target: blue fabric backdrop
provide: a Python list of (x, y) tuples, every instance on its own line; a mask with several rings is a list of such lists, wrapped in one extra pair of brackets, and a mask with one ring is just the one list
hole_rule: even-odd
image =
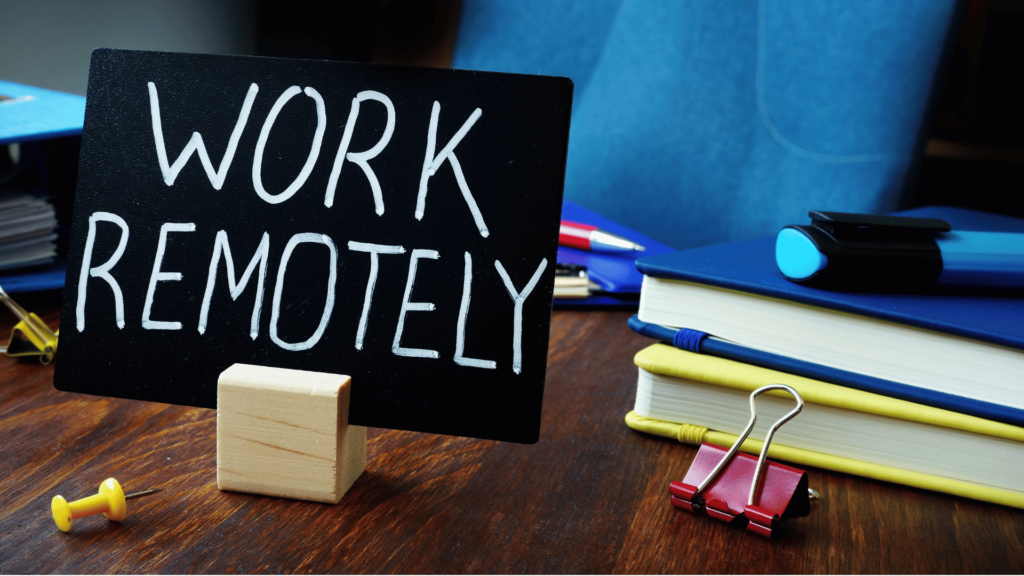
[(805, 222), (808, 209), (876, 212), (895, 209), (908, 175), (946, 39), (954, 20), (956, 0), (860, 0), (856, 2), (752, 0), (698, 1), (590, 0), (571, 2), (550, 0), (465, 0), (453, 65), (457, 68), (566, 76), (576, 82), (565, 197), (674, 247), (682, 248), (777, 232), (785, 224)]

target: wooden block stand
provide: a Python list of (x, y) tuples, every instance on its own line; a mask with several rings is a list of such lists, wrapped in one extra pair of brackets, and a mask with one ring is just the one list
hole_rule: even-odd
[(220, 374), (218, 385), (217, 449), (217, 480), (219, 489), (336, 504), (365, 469), (366, 427), (348, 425), (351, 380), (350, 376), (239, 364), (235, 364)]

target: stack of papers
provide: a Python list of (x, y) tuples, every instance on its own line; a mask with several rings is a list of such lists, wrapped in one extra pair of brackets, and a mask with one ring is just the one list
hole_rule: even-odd
[(554, 298), (585, 298), (589, 296), (592, 289), (596, 290), (600, 290), (598, 286), (589, 280), (587, 269), (583, 266), (559, 263), (556, 268), (554, 291)]
[(0, 192), (0, 271), (10, 269), (51, 263), (55, 260), (57, 251), (56, 243), (57, 235), (55, 231), (57, 223), (53, 206), (44, 198), (18, 191)]

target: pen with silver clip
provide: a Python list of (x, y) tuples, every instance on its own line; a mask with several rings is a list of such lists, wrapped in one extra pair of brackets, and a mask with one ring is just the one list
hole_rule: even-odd
[(644, 247), (620, 236), (601, 230), (594, 226), (569, 221), (561, 220), (559, 239), (559, 245), (591, 251), (620, 254), (644, 251)]

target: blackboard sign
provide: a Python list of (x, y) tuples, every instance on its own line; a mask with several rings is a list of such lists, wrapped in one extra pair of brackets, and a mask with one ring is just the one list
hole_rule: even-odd
[(331, 62), (99, 49), (92, 56), (55, 385), (60, 390), (215, 408), (217, 374), (236, 362), (352, 375), (352, 420), (354, 424), (528, 443), (538, 440), (573, 83), (561, 78)]

